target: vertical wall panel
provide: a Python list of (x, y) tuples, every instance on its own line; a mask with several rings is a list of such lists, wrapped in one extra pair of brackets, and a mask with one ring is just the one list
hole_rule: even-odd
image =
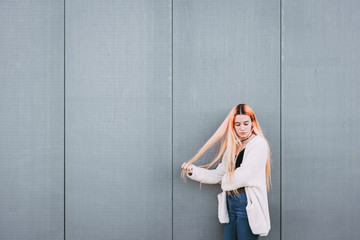
[(319, 240), (346, 239), (358, 239), (360, 232), (359, 227), (360, 213), (358, 205), (360, 198), (360, 190), (357, 184), (360, 180), (358, 147), (360, 142), (359, 86), (360, 36), (360, 19), (359, 15), (360, 5), (359, 1), (295, 1), (285, 0), (283, 4), (283, 121), (282, 127), (283, 151), (283, 193), (282, 218), (283, 239), (315, 239)]
[(0, 167), (0, 239), (15, 240), (63, 239), (64, 235), (63, 217), (64, 213), (63, 188), (64, 141), (63, 137), (64, 125), (63, 87), (64, 75), (64, 40), (64, 10), (62, 1), (1, 1), (0, 6), (0, 58)]
[(95, 239), (171, 239), (172, 231), (172, 154), (171, 119), (172, 115), (171, 62), (171, 1), (86, 1), (70, 1), (66, 6), (66, 197), (66, 240)]
[[(221, 192), (220, 185), (203, 185), (200, 192), (199, 184), (187, 178), (185, 184), (180, 178), (181, 164), (193, 157), (200, 148), (212, 135), (235, 105), (241, 103), (247, 103), (253, 108), (262, 126), (265, 136), (268, 138), (273, 156), (273, 170), (272, 174), (273, 186), (269, 195), (269, 200), (272, 229), (267, 239), (279, 239), (280, 231), (280, 191), (279, 178), (280, 102), (280, 5), (279, 1), (183, 1), (174, 1), (173, 11), (174, 17), (173, 33), (174, 67), (174, 203), (174, 239), (223, 239), (223, 225), (219, 223), (217, 215), (217, 193)], [(205, 155), (194, 165), (201, 165), (209, 162)]]

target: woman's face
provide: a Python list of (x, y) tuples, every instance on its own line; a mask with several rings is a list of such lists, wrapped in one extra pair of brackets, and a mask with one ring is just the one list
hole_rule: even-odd
[(251, 134), (252, 130), (252, 124), (250, 116), (246, 115), (239, 115), (239, 114), (235, 116), (234, 123), (234, 127), (237, 134), (240, 139), (244, 139), (248, 137)]

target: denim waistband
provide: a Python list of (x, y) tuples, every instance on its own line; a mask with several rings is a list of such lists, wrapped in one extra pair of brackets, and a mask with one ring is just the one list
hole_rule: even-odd
[[(245, 187), (242, 187), (237, 189), (238, 193), (241, 193), (239, 194), (244, 193), (245, 195)], [(229, 191), (226, 191), (227, 195), (236, 195), (237, 193), (233, 190)]]

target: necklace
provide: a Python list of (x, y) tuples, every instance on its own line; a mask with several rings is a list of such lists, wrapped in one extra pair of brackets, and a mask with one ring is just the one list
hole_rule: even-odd
[(241, 142), (243, 142), (249, 139), (253, 134), (252, 132), (250, 135), (250, 136), (245, 139), (241, 140)]

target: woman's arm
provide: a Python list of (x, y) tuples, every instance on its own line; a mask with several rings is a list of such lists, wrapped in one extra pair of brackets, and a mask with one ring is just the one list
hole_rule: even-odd
[(240, 167), (236, 168), (235, 172), (234, 172), (232, 184), (230, 184), (228, 178), (227, 174), (223, 174), (221, 186), (222, 190), (227, 191), (234, 190), (241, 187), (250, 186), (255, 186), (259, 185), (264, 178), (267, 158), (267, 152), (268, 150), (265, 141), (260, 141), (246, 147), (245, 153), (244, 160)]
[(223, 156), (222, 162), (214, 169), (207, 169), (199, 167), (192, 165), (193, 167), (192, 174), (186, 173), (186, 174), (190, 179), (201, 182), (201, 183), (210, 184), (215, 184), (220, 182), (222, 178), (226, 171), (224, 158)]

